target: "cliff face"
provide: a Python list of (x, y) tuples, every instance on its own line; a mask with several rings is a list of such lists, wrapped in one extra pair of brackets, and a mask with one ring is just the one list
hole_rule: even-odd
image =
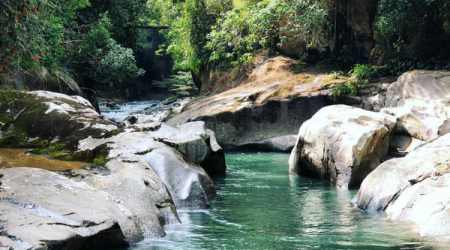
[[(218, 142), (225, 147), (237, 147), (248, 146), (260, 148), (260, 144), (265, 144), (264, 140), (273, 139), (288, 135), (296, 135), (300, 126), (314, 115), (321, 108), (335, 103), (330, 96), (329, 86), (335, 84), (346, 82), (348, 78), (342, 77), (335, 78), (326, 74), (326, 70), (319, 70), (315, 68), (308, 68), (304, 65), (300, 65), (295, 60), (280, 56), (274, 58), (264, 59), (251, 67), (245, 75), (244, 80), (236, 87), (216, 95), (197, 100), (186, 106), (182, 113), (169, 120), (168, 124), (175, 126), (191, 121), (204, 121), (216, 134)], [(371, 109), (372, 107), (365, 102), (364, 98), (353, 97), (351, 98), (339, 98), (336, 102)], [(372, 90), (366, 92), (372, 94)], [(379, 89), (378, 85), (374, 86)]]

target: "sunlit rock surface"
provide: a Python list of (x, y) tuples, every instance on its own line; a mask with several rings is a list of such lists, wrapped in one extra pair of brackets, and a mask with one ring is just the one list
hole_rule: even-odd
[(440, 240), (450, 240), (450, 210), (448, 205), (450, 204), (450, 194), (448, 191), (450, 187), (450, 134), (447, 134), (409, 153), (406, 157), (387, 161), (382, 164), (376, 169), (364, 180), (358, 193), (353, 200), (360, 209), (372, 211), (381, 211), (385, 210), (390, 218), (394, 220), (405, 221), (403, 220), (412, 221), (418, 224), (420, 228), (420, 233), (423, 237)]
[[(13, 91), (1, 92), (0, 115), (1, 128), (0, 145), (4, 147), (26, 147), (37, 148), (37, 152), (64, 159), (79, 159), (99, 165), (63, 172), (59, 175), (50, 171), (27, 168), (13, 168), (2, 171), (4, 175), (0, 184), (0, 210), (9, 212), (2, 213), (0, 222), (5, 234), (0, 235), (1, 245), (22, 249), (43, 245), (55, 248), (66, 246), (71, 249), (95, 249), (103, 247), (131, 244), (149, 238), (165, 236), (162, 226), (172, 217), (177, 218), (176, 207), (197, 208), (209, 208), (209, 201), (215, 194), (215, 186), (202, 166), (221, 173), (225, 171), (225, 157), (215, 138), (214, 132), (206, 128), (204, 123), (185, 124), (181, 129), (171, 127), (143, 115), (132, 121), (119, 125), (106, 120), (94, 110), (87, 100), (80, 97), (71, 97), (51, 92), (39, 91), (26, 93)], [(50, 218), (37, 214), (38, 219), (32, 216), (37, 206), (52, 212)], [(31, 218), (36, 223), (20, 224), (21, 218)], [(65, 219), (70, 220), (70, 225), (66, 225)], [(103, 210), (96, 211), (103, 204)], [(10, 209), (18, 204), (18, 208)]]
[(426, 141), (430, 141), (450, 132), (450, 72), (446, 71), (412, 71), (404, 74), (393, 84), (389, 88), (386, 97), (385, 109), (380, 112), (396, 116), (398, 119), (398, 128), (400, 132), (406, 133), (416, 138)]
[(310, 175), (317, 176), (324, 180), (329, 181), (338, 186), (345, 188), (353, 186), (358, 186), (366, 176), (378, 166), (388, 153), (391, 134), (394, 130), (396, 123), (395, 117), (383, 114), (368, 111), (344, 105), (336, 105), (323, 108), (318, 112), (309, 120), (302, 125), (299, 132), (297, 143), (291, 154), (289, 162), (291, 174)]
[(84, 98), (77, 96), (68, 96), (63, 94), (45, 91), (20, 92), (14, 91), (0, 91), (0, 120), (3, 124), (0, 129), (0, 146), (5, 147), (42, 147), (62, 140), (67, 145), (73, 145), (81, 139), (91, 136), (100, 137), (105, 136), (120, 128), (115, 124), (102, 118), (103, 117), (95, 111), (91, 104)]
[(16, 249), (60, 249), (65, 247), (71, 249), (94, 249), (101, 246), (127, 245), (127, 236), (121, 231), (121, 227), (126, 224), (131, 225), (134, 231), (140, 231), (128, 217), (132, 215), (129, 210), (114, 197), (108, 193), (100, 191), (83, 182), (77, 182), (56, 173), (40, 169), (26, 168), (12, 168), (2, 170), (3, 175), (0, 196), (0, 224), (2, 231), (0, 242), (2, 246), (10, 246)]

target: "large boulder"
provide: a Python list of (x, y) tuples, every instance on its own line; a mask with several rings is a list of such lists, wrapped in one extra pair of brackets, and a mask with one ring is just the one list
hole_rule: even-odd
[(206, 128), (206, 124), (202, 121), (195, 122), (190, 122), (181, 125), (177, 128), (184, 132), (194, 134), (203, 138), (208, 145), (208, 149), (207, 153), (205, 157), (200, 164), (205, 170), (209, 174), (222, 174), (226, 172), (225, 156), (222, 147), (218, 143), (215, 134), (212, 130)]
[(100, 171), (96, 168), (88, 169), (73, 170), (65, 174), (80, 181), (85, 182), (98, 189), (115, 197), (121, 205), (127, 208), (130, 212), (128, 219), (134, 223), (121, 223), (121, 228), (128, 240), (133, 242), (137, 242), (147, 238), (161, 237), (166, 235), (162, 226), (168, 223), (169, 217), (173, 214), (176, 218), (177, 215), (171, 195), (164, 183), (150, 166), (138, 156), (130, 154), (116, 158), (110, 161), (105, 165), (105, 170), (100, 167)]
[(329, 181), (338, 186), (345, 188), (358, 186), (367, 175), (372, 171), (385, 159), (389, 149), (391, 136), (392, 132), (394, 131), (396, 122), (395, 117), (383, 114), (371, 112), (356, 108), (343, 105), (336, 105), (323, 108), (310, 119), (302, 125), (300, 129), (297, 143), (291, 154), (289, 161), (290, 169), (290, 174), (311, 175), (317, 176), (324, 180)]
[(386, 211), (389, 218), (398, 221), (413, 221), (419, 225), (421, 236), (439, 240), (450, 240), (450, 210), (448, 204), (450, 204), (450, 194), (448, 191), (450, 187), (450, 134), (447, 134), (425, 145), (420, 147), (403, 158), (390, 160), (382, 164), (365, 179), (353, 201), (359, 208), (369, 211)]
[(5, 147), (41, 148), (47, 147), (58, 142), (59, 147), (69, 150), (73, 150), (79, 140), (89, 136), (96, 137), (105, 137), (120, 129), (118, 126), (110, 121), (104, 120), (102, 116), (96, 112), (90, 103), (85, 99), (79, 96), (69, 96), (57, 93), (45, 91), (20, 92), (14, 91), (0, 91), (0, 122), (4, 124), (0, 129), (0, 146)]
[(225, 171), (225, 160), (223, 152), (220, 147), (215, 141), (213, 132), (205, 128), (203, 122), (199, 122), (182, 125), (180, 130), (160, 123), (152, 123), (142, 124), (144, 127), (152, 129), (142, 130), (143, 127), (129, 127), (124, 132), (108, 138), (87, 138), (79, 142), (78, 152), (94, 151), (99, 148), (106, 147), (108, 151), (106, 159), (116, 159), (130, 154), (138, 156), (145, 160), (161, 179), (169, 190), (174, 200), (177, 207), (209, 207), (209, 201), (215, 194), (215, 188), (213, 183), (206, 172), (200, 165), (204, 165), (206, 169), (213, 169)]
[(381, 112), (398, 117), (398, 127), (399, 131), (425, 141), (430, 141), (450, 132), (450, 72), (446, 71), (412, 71), (404, 74), (393, 84), (389, 88), (386, 97), (385, 108)]
[(1, 170), (3, 175), (0, 196), (0, 226), (1, 230), (0, 245), (14, 247), (14, 249), (95, 249), (137, 243), (128, 240), (121, 229), (125, 224), (129, 225), (134, 231), (138, 231), (132, 220), (128, 218), (130, 211), (111, 195), (105, 192), (101, 192), (85, 183), (73, 181), (61, 175), (45, 170), (29, 168), (13, 168)]
[(172, 195), (176, 206), (179, 208), (206, 208), (210, 207), (209, 200), (215, 196), (216, 192), (213, 182), (203, 168), (193, 163), (186, 162), (183, 158), (183, 155), (174, 149), (169, 147), (161, 147), (141, 156), (151, 166), (164, 182)]

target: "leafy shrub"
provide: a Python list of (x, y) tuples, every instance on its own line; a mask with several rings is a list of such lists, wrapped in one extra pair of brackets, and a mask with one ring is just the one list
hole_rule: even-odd
[(225, 17), (218, 21), (218, 25), (214, 26), (212, 32), (207, 36), (208, 42), (205, 47), (210, 53), (209, 61), (215, 65), (234, 66), (250, 63), (254, 54), (262, 50), (275, 51), (277, 42), (283, 42), (289, 39), (294, 39), (299, 38), (308, 43), (311, 48), (315, 46), (317, 37), (314, 33), (318, 27), (323, 27), (328, 25), (327, 16), (327, 11), (321, 1), (317, 1), (295, 0), (291, 1), (275, 0), (263, 0), (256, 4), (243, 4), (238, 6), (226, 13)]
[(383, 75), (381, 69), (378, 67), (374, 66), (370, 64), (356, 64), (349, 73), (355, 78), (358, 80), (368, 80), (372, 78), (380, 77)]
[(174, 75), (169, 78), (162, 81), (154, 81), (153, 84), (159, 88), (163, 89), (167, 89), (179, 97), (184, 97), (191, 96), (197, 93), (198, 93), (198, 89), (195, 85), (190, 72), (183, 72), (181, 71)]
[(331, 78), (333, 79), (337, 79), (342, 76), (343, 76), (344, 72), (343, 74), (343, 71), (332, 71), (330, 75)]
[(386, 57), (384, 67), (387, 73), (392, 75), (399, 76), (405, 72), (417, 69), (428, 70), (450, 70), (450, 62), (448, 59), (444, 59), (435, 57), (427, 58), (412, 57), (401, 53), (394, 53)]
[(359, 87), (357, 83), (353, 82), (345, 82), (347, 83), (342, 83), (334, 85), (333, 86), (331, 89), (331, 93), (330, 97), (334, 100), (336, 101), (338, 97), (346, 95), (352, 96), (356, 96), (358, 93), (358, 91)]

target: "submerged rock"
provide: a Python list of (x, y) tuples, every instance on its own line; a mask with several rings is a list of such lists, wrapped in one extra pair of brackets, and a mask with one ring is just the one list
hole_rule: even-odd
[(352, 201), (361, 209), (371, 211), (386, 211), (389, 218), (398, 221), (412, 221), (418, 224), (421, 236), (429, 239), (450, 241), (450, 209), (448, 205), (450, 202), (450, 194), (448, 191), (450, 187), (450, 134), (447, 134), (413, 151), (403, 158), (390, 160), (382, 164), (376, 169), (364, 180), (358, 193)]
[(450, 132), (450, 72), (446, 71), (412, 71), (404, 74), (393, 84), (389, 88), (386, 97), (385, 109), (380, 112), (396, 116), (398, 119), (398, 130), (421, 140), (430, 141)]
[(302, 125), (300, 129), (297, 143), (291, 154), (289, 162), (291, 174), (310, 175), (317, 176), (324, 180), (329, 181), (338, 186), (343, 188), (358, 186), (368, 174), (376, 168), (387, 155), (389, 148), (391, 134), (394, 130), (396, 122), (395, 117), (383, 114), (371, 112), (356, 108), (343, 105), (337, 105), (328, 107), (322, 109), (309, 120)]

